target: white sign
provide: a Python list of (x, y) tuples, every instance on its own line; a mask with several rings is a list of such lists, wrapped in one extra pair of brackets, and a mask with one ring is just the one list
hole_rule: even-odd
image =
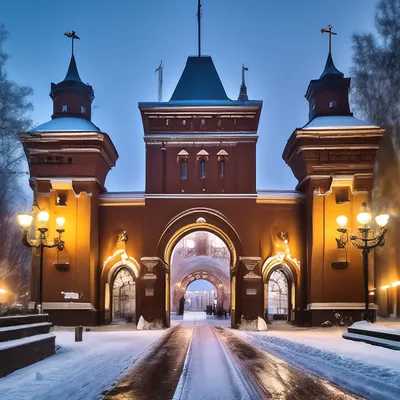
[(78, 300), (80, 297), (79, 293), (69, 292), (61, 292), (62, 295), (64, 295), (64, 299), (71, 299)]

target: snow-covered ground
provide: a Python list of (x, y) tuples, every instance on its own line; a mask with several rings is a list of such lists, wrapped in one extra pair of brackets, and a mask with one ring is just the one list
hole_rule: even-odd
[(158, 340), (165, 332), (164, 330), (144, 331), (133, 331), (83, 332), (83, 342), (74, 342), (74, 331), (56, 331), (56, 344), (62, 346), (55, 355), (0, 379), (0, 400), (36, 400), (55, 399), (59, 400), (68, 399), (98, 399), (103, 392), (111, 387), (136, 360), (150, 350), (151, 344)]
[(291, 329), (275, 330), (267, 332), (249, 332), (233, 331), (238, 335), (248, 340), (253, 344), (297, 367), (307, 370), (357, 394), (370, 399), (400, 399), (400, 352), (370, 345), (365, 343), (349, 341), (342, 338), (342, 333), (346, 330), (338, 328), (318, 328), (314, 329)]

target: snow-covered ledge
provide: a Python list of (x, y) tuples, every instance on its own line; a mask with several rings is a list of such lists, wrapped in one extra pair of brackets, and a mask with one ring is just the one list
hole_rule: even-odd
[[(73, 302), (44, 302), (43, 305), (43, 309), (46, 310), (86, 310), (97, 311), (91, 303)], [(28, 308), (30, 309), (34, 309), (35, 307), (35, 302), (29, 302), (29, 304)]]
[[(365, 303), (350, 303), (334, 302), (330, 303), (326, 302), (328, 303), (311, 303), (307, 305), (307, 310), (364, 310), (365, 308)], [(377, 310), (378, 306), (374, 303), (370, 303), (369, 305), (369, 309)]]

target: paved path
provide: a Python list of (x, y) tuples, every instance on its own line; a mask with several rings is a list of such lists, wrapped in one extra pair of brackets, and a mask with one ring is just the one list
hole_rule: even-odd
[(219, 339), (214, 327), (209, 324), (207, 320), (196, 320), (192, 321), (185, 321), (182, 325), (186, 327), (193, 327), (193, 332), (192, 339), (184, 371), (181, 377), (181, 381), (175, 394), (174, 399), (196, 400), (243, 399), (254, 399), (256, 395), (245, 381), (245, 378), (232, 360), (231, 356)]

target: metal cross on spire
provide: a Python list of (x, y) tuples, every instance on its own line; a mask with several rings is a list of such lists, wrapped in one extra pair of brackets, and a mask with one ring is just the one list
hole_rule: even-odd
[(248, 67), (245, 67), (244, 63), (242, 66), (242, 85), (245, 85), (245, 71), (248, 71)]
[(201, 9), (202, 5), (201, 4), (201, 0), (198, 0), (198, 10), (197, 14), (198, 28), (198, 55), (200, 58), (201, 54)]
[(70, 31), (72, 32), (65, 32), (64, 35), (67, 36), (67, 37), (72, 39), (72, 56), (74, 53), (74, 40), (77, 39), (79, 40), (80, 39), (79, 36), (77, 36), (75, 31)]
[(163, 62), (161, 59), (160, 65), (156, 68), (155, 73), (158, 72), (158, 101), (161, 102), (162, 102), (162, 95), (163, 77), (163, 70), (164, 64), (163, 66)]
[(321, 29), (321, 33), (328, 33), (329, 37), (329, 53), (331, 53), (331, 43), (332, 35), (337, 35), (337, 33), (333, 32), (332, 29), (332, 25), (329, 24), (328, 27), (328, 29), (325, 28)]

